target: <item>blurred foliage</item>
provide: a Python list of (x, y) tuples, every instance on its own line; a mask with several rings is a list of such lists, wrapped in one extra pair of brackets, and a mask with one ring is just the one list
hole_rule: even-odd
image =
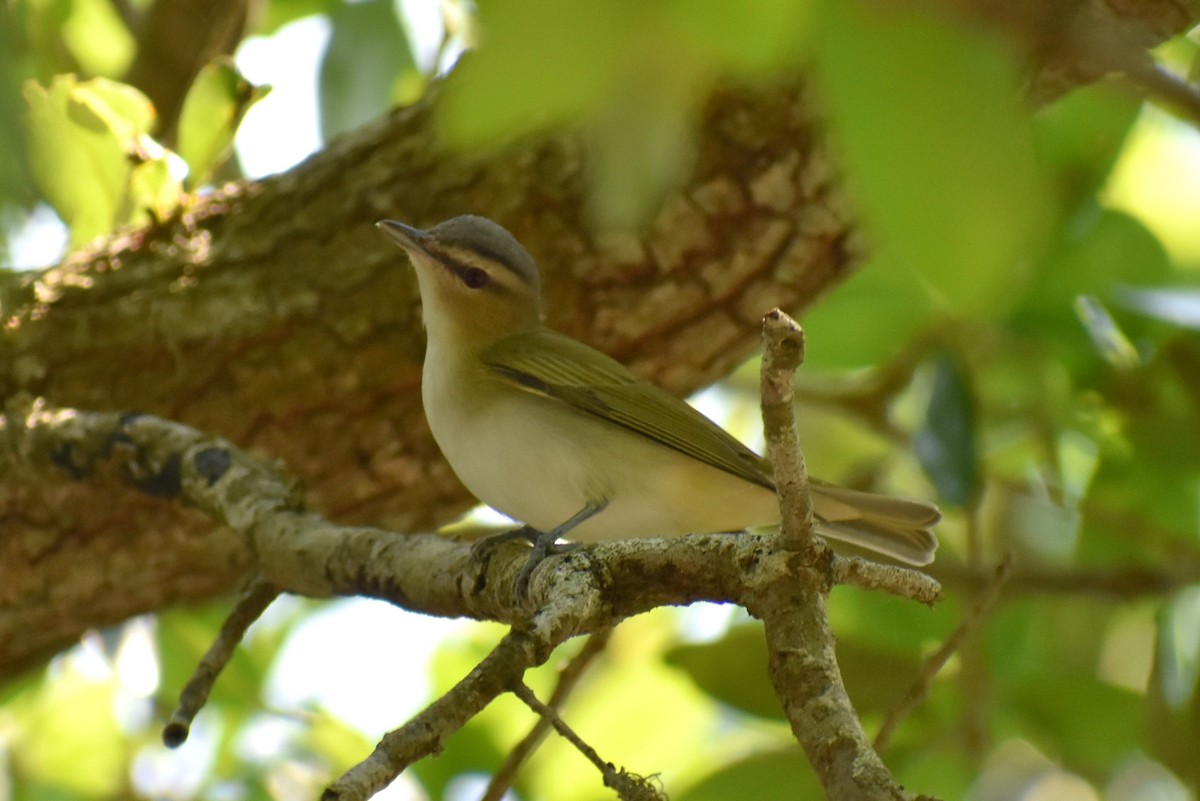
[(79, 245), (123, 226), (147, 223), (150, 215), (163, 219), (178, 203), (179, 189), (160, 148), (147, 136), (156, 116), (150, 101), (134, 87), (101, 78), (81, 81), (70, 75), (59, 75), (47, 89), (32, 79), (25, 84), (27, 147), (31, 172), (46, 200), (70, 227), (72, 244)]
[[(947, 511), (936, 573), (948, 595), (935, 609), (842, 588), (829, 601), (846, 683), (871, 733), (911, 687), (922, 663), (970, 612), (1000, 553), (1015, 553), (1015, 576), (1001, 601), (945, 667), (883, 756), (908, 788), (949, 798), (1056, 798), (1064, 783), (1114, 801), (1196, 798), (1200, 761), (1200, 269), (1195, 182), (1197, 133), (1108, 85), (1078, 89), (1047, 109), (1023, 106), (1021, 61), (1001, 42), (929, 14), (852, 0), (480, 2), (441, 2), (447, 32), (431, 68), (398, 5), (387, 0), (267, 0), (251, 34), (269, 37), (296, 20), (321, 15), (331, 28), (316, 91), (324, 137), (354, 128), (422, 87), (464, 47), (478, 47), (447, 83), (440, 126), (449, 144), (488, 149), (547, 127), (574, 126), (592, 151), (594, 219), (603, 225), (639, 225), (692, 159), (694, 112), (715, 75), (760, 79), (811, 62), (829, 117), (830, 138), (871, 244), (869, 262), (804, 318), (810, 339), (800, 424), (807, 457), (826, 479), (940, 499)], [(372, 738), (318, 705), (276, 710), (268, 699), (274, 671), (307, 669), (277, 658), (313, 606), (302, 602), (270, 615), (240, 648), (180, 753), (158, 745), (158, 727), (222, 618), (223, 609), (175, 610), (102, 634), (0, 692), (0, 740), (12, 799), (171, 798), (305, 799), (370, 750)], [(142, 94), (120, 81), (138, 46), (121, 14), (143, 10), (150, 0), (12, 0), (0, 10), (0, 254), (36, 204), (50, 204), (69, 227), (72, 243), (169, 214), (222, 168), (241, 116), (260, 94), (227, 60), (208, 65), (186, 98), (177, 157), (154, 143), (156, 113)], [(713, 610), (662, 610), (625, 623), (565, 708), (565, 716), (607, 758), (639, 773), (661, 772), (663, 785), (688, 801), (818, 794), (813, 775), (787, 729), (767, 681), (761, 627), (739, 615), (697, 635), (694, 627)], [(515, 699), (503, 697), (454, 736), (437, 758), (418, 763), (400, 783), (433, 798), (472, 798), (534, 719)], [(519, 798), (609, 798), (573, 750), (551, 737), (520, 776)], [(430, 698), (463, 677), (498, 639), (497, 626), (457, 627), (428, 667)], [(544, 697), (578, 643), (569, 643), (528, 681)], [(1163, 48), (1169, 59), (1194, 56), (1196, 46), (1183, 38)], [(396, 665), (400, 681), (420, 682), (424, 666)], [(733, 391), (756, 380), (750, 367), (734, 376)], [(757, 420), (753, 410), (733, 409), (731, 420)], [(363, 630), (363, 639), (406, 635)]]
[(248, 82), (228, 58), (219, 57), (202, 68), (184, 99), (179, 122), (178, 151), (188, 168), (188, 186), (194, 189), (207, 183), (212, 175), (229, 157), (237, 129), (246, 111), (269, 91), (270, 87), (257, 87)]

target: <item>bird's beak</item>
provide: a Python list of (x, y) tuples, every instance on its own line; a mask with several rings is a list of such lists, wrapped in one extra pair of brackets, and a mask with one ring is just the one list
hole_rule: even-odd
[(429, 234), (425, 231), (393, 220), (382, 220), (376, 223), (376, 227), (380, 229), (390, 237), (393, 241), (410, 254), (418, 253), (428, 255), (429, 251), (427, 245), (430, 240)]

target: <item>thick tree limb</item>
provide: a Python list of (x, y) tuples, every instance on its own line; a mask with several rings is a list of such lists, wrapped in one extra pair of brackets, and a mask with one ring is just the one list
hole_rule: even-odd
[(306, 509), (295, 483), (273, 465), (250, 456), (221, 439), (152, 416), (55, 410), (37, 401), (23, 409), (9, 408), (7, 440), (26, 468), (39, 473), (58, 472), (117, 494), (136, 491), (161, 499), (183, 501), (232, 528), (256, 556), (265, 581), (282, 590), (317, 596), (358, 594), (385, 599), (411, 610), (439, 615), (497, 620), (517, 627), (501, 646), (451, 693), (386, 738), (367, 761), (331, 789), (333, 798), (360, 798), (389, 782), (414, 760), (433, 752), (450, 734), (569, 637), (610, 628), (624, 618), (666, 604), (686, 604), (696, 600), (739, 602), (765, 621), (772, 653), (773, 681), (798, 734), (815, 760), (836, 761), (833, 785), (848, 780), (838, 772), (851, 763), (834, 757), (825, 738), (841, 729), (807, 728), (818, 708), (829, 725), (827, 704), (845, 704), (844, 714), (854, 719), (848, 700), (829, 696), (827, 672), (820, 672), (818, 693), (809, 655), (831, 656), (832, 639), (822, 652), (823, 598), (833, 573), (807, 565), (802, 553), (780, 548), (776, 537), (713, 535), (608, 542), (545, 561), (531, 577), (528, 609), (513, 609), (510, 588), (528, 553), (520, 544), (497, 548), (485, 563), (472, 558), (470, 545), (431, 535), (401, 535), (379, 529), (338, 527)]
[[(157, 228), (127, 233), (44, 273), (25, 277), (6, 299), (7, 327), (0, 344), (0, 393), (28, 392), (58, 406), (143, 411), (187, 423), (284, 462), (304, 481), (310, 506), (339, 521), (417, 532), (451, 520), (472, 503), (439, 455), (423, 421), (417, 389), (423, 345), (414, 283), (400, 253), (379, 240), (372, 223), (393, 216), (422, 226), (465, 211), (485, 213), (512, 229), (541, 262), (552, 325), (602, 348), (674, 392), (689, 392), (728, 372), (756, 348), (759, 315), (773, 304), (797, 311), (848, 272), (856, 261), (853, 226), (800, 84), (791, 80), (757, 88), (727, 87), (714, 92), (699, 124), (698, 158), (691, 177), (643, 234), (590, 232), (583, 217), (586, 155), (570, 136), (545, 136), (484, 158), (448, 153), (437, 145), (434, 97), (337, 141), (290, 173), (255, 184), (232, 185)], [(8, 458), (0, 461), (0, 632), (36, 631), (9, 639), (8, 660), (34, 659), (75, 639), (83, 631), (183, 600), (210, 597), (244, 582), (251, 560), (236, 538), (212, 529), (203, 516), (136, 494), (104, 496), (85, 484), (33, 474)]]

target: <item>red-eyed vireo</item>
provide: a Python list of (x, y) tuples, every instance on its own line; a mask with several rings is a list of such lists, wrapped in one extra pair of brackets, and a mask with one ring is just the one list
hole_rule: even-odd
[[(416, 271), (428, 340), (422, 383), (423, 406), (435, 439), (460, 480), (480, 500), (532, 529), (542, 554), (559, 537), (579, 541), (731, 531), (780, 522), (780, 511), (769, 464), (691, 406), (644, 380), (601, 352), (546, 327), (542, 319), (538, 269), (529, 253), (501, 226), (480, 216), (458, 216), (424, 231), (389, 219), (377, 225), (407, 252)], [(913, 565), (931, 562), (938, 542), (930, 529), (941, 517), (937, 507), (924, 502), (850, 490), (814, 481), (811, 488), (817, 531)]]

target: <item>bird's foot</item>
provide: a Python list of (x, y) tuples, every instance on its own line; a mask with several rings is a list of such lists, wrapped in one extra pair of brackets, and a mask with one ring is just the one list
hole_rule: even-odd
[(517, 601), (522, 603), (527, 599), (530, 580), (534, 571), (547, 557), (571, 552), (580, 547), (580, 543), (558, 543), (558, 530), (538, 535), (534, 542), (532, 552), (516, 576), (515, 589)]
[(492, 554), (496, 547), (510, 541), (517, 540), (524, 540), (531, 543), (536, 543), (540, 533), (528, 526), (521, 527), (482, 538), (471, 545), (471, 558), (477, 561), (486, 561)]

